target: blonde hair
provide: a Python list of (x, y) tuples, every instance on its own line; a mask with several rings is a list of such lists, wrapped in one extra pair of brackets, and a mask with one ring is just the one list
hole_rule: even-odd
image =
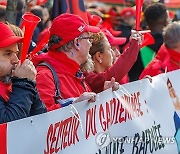
[(94, 71), (94, 63), (92, 59), (90, 54), (89, 53), (87, 61), (83, 64), (80, 66), (81, 70), (84, 72), (89, 72), (87, 73)]
[(98, 52), (104, 52), (105, 48), (104, 50), (105, 46), (104, 42), (106, 37), (105, 36), (103, 32), (98, 32), (100, 33), (93, 33), (92, 36), (93, 40), (92, 45), (89, 52), (92, 57)]

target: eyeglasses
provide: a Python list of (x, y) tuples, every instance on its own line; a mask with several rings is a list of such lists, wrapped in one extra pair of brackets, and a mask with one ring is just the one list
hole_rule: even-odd
[(78, 39), (88, 39), (88, 40), (91, 44), (93, 41), (93, 37), (91, 36), (86, 36), (88, 37), (83, 36), (79, 36)]

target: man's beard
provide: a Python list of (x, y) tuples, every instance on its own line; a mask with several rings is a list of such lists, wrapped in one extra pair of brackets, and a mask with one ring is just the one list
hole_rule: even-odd
[(0, 77), (0, 81), (6, 84), (11, 84), (12, 82), (12, 80), (11, 80), (13, 72), (15, 68), (15, 64), (11, 69), (9, 73), (4, 76), (2, 76)]
[(12, 83), (11, 78), (12, 75), (10, 74), (8, 74), (5, 76), (0, 77), (0, 81), (6, 84), (11, 84)]

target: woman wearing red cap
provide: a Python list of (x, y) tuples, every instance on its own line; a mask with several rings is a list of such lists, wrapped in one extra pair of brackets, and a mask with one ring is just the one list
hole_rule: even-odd
[[(92, 46), (90, 49), (90, 54), (92, 57), (93, 62), (94, 60), (94, 71), (89, 73), (85, 73), (85, 78), (87, 82), (90, 86), (93, 91), (96, 92), (100, 92), (103, 90), (104, 82), (107, 80), (111, 80), (112, 77), (114, 77), (116, 81), (120, 83), (122, 79), (128, 72), (136, 60), (140, 47), (142, 40), (141, 34), (137, 33), (138, 32), (133, 32), (129, 48), (120, 56), (118, 58), (114, 64), (113, 63), (115, 56), (113, 57), (112, 53), (114, 53), (109, 43), (110, 42), (114, 47), (115, 43), (117, 45), (126, 41), (120, 38), (116, 38), (112, 36), (109, 32), (105, 31), (105, 34), (102, 32), (95, 34), (93, 34), (93, 41)], [(138, 36), (134, 37), (134, 33), (138, 34), (136, 35)]]
[(0, 123), (8, 122), (11, 121), (42, 113), (46, 112), (45, 106), (43, 104), (40, 99), (37, 91), (35, 87), (35, 83), (36, 71), (31, 61), (27, 60), (21, 65), (20, 63), (17, 55), (19, 51), (18, 48), (17, 43), (22, 41), (23, 38), (21, 37), (16, 36), (6, 24), (0, 22), (0, 27), (1, 31), (0, 36)]

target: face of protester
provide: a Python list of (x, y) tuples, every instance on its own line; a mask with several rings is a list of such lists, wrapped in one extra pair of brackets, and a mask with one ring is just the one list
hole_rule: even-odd
[(12, 72), (16, 65), (19, 61), (18, 57), (17, 56), (18, 52), (19, 52), (17, 44), (14, 44), (10, 46), (5, 48), (0, 48), (0, 79), (2, 82), (9, 83), (10, 79), (12, 75)]
[(111, 46), (113, 59), (113, 65), (115, 63), (120, 55), (120, 50), (119, 52), (118, 46)]
[(112, 52), (113, 52), (111, 47), (107, 39), (105, 39), (104, 42), (104, 51), (100, 53), (101, 55), (101, 61), (103, 62), (100, 63), (102, 68), (105, 70), (106, 70), (110, 67), (111, 67), (113, 63), (113, 59)]
[(125, 18), (125, 23), (132, 27), (134, 27), (135, 23), (135, 21), (136, 21), (134, 16), (130, 16), (130, 17)]
[(79, 37), (81, 38), (77, 40), (80, 40), (78, 42), (80, 50), (80, 55), (79, 56), (81, 57), (81, 61), (80, 64), (82, 64), (86, 62), (88, 58), (90, 48), (92, 45), (90, 37), (90, 34), (86, 32), (84, 33)]

